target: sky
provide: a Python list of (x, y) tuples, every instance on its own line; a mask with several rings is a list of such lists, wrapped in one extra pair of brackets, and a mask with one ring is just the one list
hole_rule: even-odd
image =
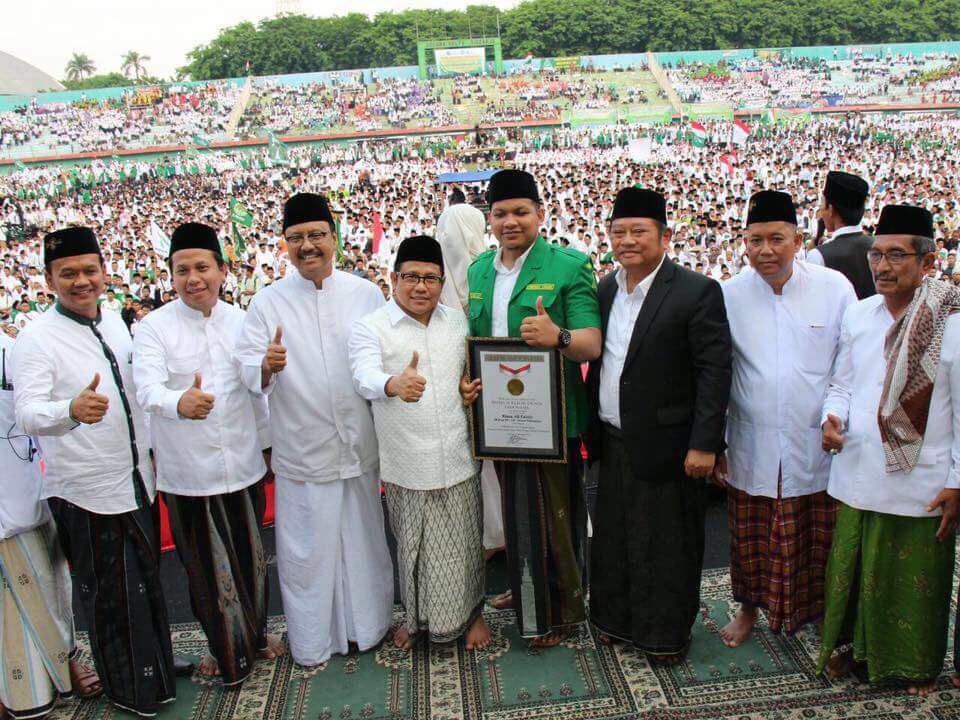
[[(205, 0), (19, 0), (3, 0), (2, 21), (0, 25), (0, 49), (36, 66), (59, 80), (64, 78), (66, 64), (74, 52), (86, 53), (94, 62), (97, 73), (120, 72), (121, 58), (130, 49), (152, 58), (145, 64), (149, 74), (165, 78), (187, 62), (187, 51), (210, 40), (222, 29), (244, 21), (255, 22), (275, 14), (278, 0), (230, 0), (224, 3)], [(399, 10), (411, 8), (451, 7), (445, 0), (351, 0), (347, 3), (334, 0), (295, 0), (304, 14), (320, 16), (343, 14), (345, 6), (351, 11), (373, 14), (387, 10)], [(481, 0), (504, 9), (514, 6), (518, 0)]]

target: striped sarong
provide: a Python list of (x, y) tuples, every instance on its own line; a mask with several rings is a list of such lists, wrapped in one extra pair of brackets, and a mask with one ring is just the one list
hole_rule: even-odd
[(66, 561), (59, 547), (53, 522), (0, 541), (0, 584), (3, 590), (0, 603), (0, 700), (14, 719), (42, 717), (51, 711), (59, 698), (71, 696), (69, 657), (73, 643), (73, 626), (70, 596), (71, 588)]

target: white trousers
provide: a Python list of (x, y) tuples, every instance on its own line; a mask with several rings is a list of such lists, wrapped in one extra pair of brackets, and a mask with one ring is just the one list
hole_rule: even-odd
[(368, 473), (359, 477), (322, 483), (304, 483), (277, 476), (275, 492), (278, 572), (291, 652), (295, 662), (309, 666), (325, 662), (333, 653), (346, 654), (351, 640), (362, 650), (375, 647), (385, 635), (391, 625), (393, 601), (393, 568), (386, 541), (377, 473)]
[(481, 472), (481, 482), (483, 506), (483, 550), (499, 549), (505, 546), (502, 510), (501, 491), (494, 465), (492, 461), (483, 461)]

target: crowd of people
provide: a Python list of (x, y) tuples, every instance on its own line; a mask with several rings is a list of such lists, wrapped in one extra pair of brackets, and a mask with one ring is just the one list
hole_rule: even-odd
[[(290, 269), (275, 215), (285, 193), (301, 188), (328, 193), (338, 213), (348, 269), (372, 280), (389, 293), (388, 273), (398, 243), (412, 234), (434, 233), (446, 190), (435, 182), (439, 174), (460, 169), (456, 150), (471, 147), (473, 135), (448, 139), (292, 147), (290, 166), (269, 165), (262, 155), (204, 153), (192, 174), (189, 159), (173, 157), (153, 163), (98, 162), (76, 174), (59, 167), (30, 167), (0, 178), (0, 232), (23, 226), (29, 236), (23, 244), (5, 240), (0, 283), (0, 314), (10, 326), (22, 326), (51, 301), (43, 275), (39, 238), (53, 227), (71, 223), (91, 226), (104, 245), (111, 290), (131, 323), (173, 294), (151, 240), (151, 223), (168, 237), (179, 218), (187, 216), (215, 227), (231, 261), (226, 281), (227, 299), (246, 304), (245, 282), (258, 289), (285, 275)], [(798, 224), (808, 240), (818, 236), (817, 188), (831, 159), (870, 177), (874, 186), (863, 223), (872, 228), (884, 203), (924, 201), (935, 214), (939, 242), (938, 271), (953, 280), (960, 232), (960, 206), (954, 194), (960, 168), (949, 159), (960, 142), (960, 120), (942, 115), (818, 117), (804, 126), (755, 124), (746, 146), (730, 146), (731, 124), (726, 121), (708, 122), (709, 144), (699, 148), (687, 140), (685, 125), (499, 133), (483, 142), (502, 142), (517, 153), (515, 162), (538, 171), (548, 204), (543, 233), (547, 241), (575, 248), (590, 257), (598, 276), (612, 269), (605, 203), (595, 201), (626, 179), (659, 188), (668, 197), (675, 227), (671, 257), (718, 280), (735, 276), (745, 264), (745, 247), (740, 226), (751, 191), (775, 184), (791, 192), (798, 204)], [(231, 197), (251, 213), (251, 226), (238, 226), (242, 249), (229, 222)], [(651, 155), (643, 160), (631, 158), (630, 139), (653, 136)]]
[(711, 66), (702, 63), (680, 64), (667, 70), (673, 87), (685, 103), (723, 103), (738, 109), (775, 107), (800, 108), (837, 104), (848, 106), (897, 102), (950, 102), (954, 85), (948, 80), (917, 83), (917, 79), (947, 67), (957, 59), (935, 53), (917, 57), (910, 54), (879, 57), (860, 54), (831, 60), (800, 57), (758, 56), (745, 60), (732, 59)]
[[(163, 495), (191, 601), (210, 648), (195, 672), (234, 687), (247, 680), (255, 663), (290, 652), (296, 664), (313, 668), (350, 649), (463, 641), (466, 652), (485, 650), (492, 639), (482, 608), (514, 609), (519, 633), (537, 652), (547, 652), (588, 622), (598, 643), (632, 645), (658, 666), (684, 662), (699, 615), (708, 481), (726, 489), (733, 599), (741, 605), (717, 638), (733, 653), (750, 635), (761, 611), (771, 631), (789, 634), (822, 621), (817, 670), (837, 679), (860, 669), (874, 683), (897, 682), (913, 696), (935, 691), (947, 648), (959, 513), (960, 285), (953, 274), (959, 230), (953, 164), (933, 164), (920, 142), (924, 127), (956, 140), (957, 122), (927, 117), (774, 129), (749, 145), (754, 162), (718, 177), (703, 148), (675, 136), (644, 161), (630, 160), (631, 139), (584, 133), (520, 140), (519, 168), (498, 169), (481, 193), (440, 187), (427, 179), (447, 161), (416, 156), (376, 164), (362, 147), (351, 163), (302, 155), (290, 167), (157, 177), (150, 172), (96, 189), (89, 203), (64, 210), (27, 200), (37, 241), (6, 238), (4, 282), (39, 261), (48, 305), (2, 343), (7, 446), (0, 448), (0, 546), (3, 706), (15, 717), (42, 717), (73, 691), (149, 718), (176, 698), (176, 666), (159, 569), (158, 493)], [(287, 626), (286, 644), (266, 631), (268, 584), (260, 531), (269, 479), (275, 483), (278, 575)], [(546, 382), (539, 362), (564, 363), (553, 420), (533, 426), (544, 398), (524, 395)], [(508, 591), (487, 599), (483, 551), (503, 547), (508, 558)], [(259, 227), (245, 249), (223, 239), (225, 218), (205, 193), (213, 193), (241, 226)], [(89, 637), (94, 669), (77, 663), (70, 584)], [(584, 454), (599, 472), (597, 504), (589, 513), (584, 501)], [(467, 407), (483, 405), (483, 441), (472, 447)], [(468, 371), (466, 337), (516, 339), (479, 349)], [(873, 139), (878, 127), (909, 133), (915, 144)], [(393, 561), (386, 542), (381, 485), (398, 551)], [(394, 562), (405, 614), (392, 625)], [(231, 303), (228, 275), (239, 265), (244, 274)], [(138, 294), (144, 314), (130, 318), (125, 299)], [(127, 241), (141, 233), (153, 238), (150, 250)], [(153, 224), (173, 229), (162, 249)], [(793, 152), (767, 155), (765, 142)]]
[(194, 87), (172, 85), (125, 92), (120, 97), (102, 100), (83, 97), (72, 103), (42, 103), (42, 96), (34, 96), (28, 106), (0, 113), (0, 152), (28, 145), (36, 156), (121, 149), (135, 147), (173, 145), (191, 141), (198, 135), (206, 141), (222, 140), (229, 116), (240, 94), (240, 88), (228, 83), (213, 82)]
[[(502, 123), (559, 118), (563, 111), (635, 108), (653, 101), (642, 88), (617, 83), (618, 72), (585, 67), (573, 71), (536, 63), (526, 67), (522, 63), (503, 76), (487, 75), (424, 80), (385, 78), (363, 72), (301, 83), (275, 78), (254, 78), (251, 96), (243, 111), (235, 137), (259, 137), (268, 129), (276, 133), (299, 135), (421, 127)], [(700, 63), (667, 65), (667, 75), (684, 104), (721, 103), (736, 108), (801, 108), (835, 104), (847, 105), (908, 102), (950, 102), (958, 96), (956, 60), (943, 54), (874, 56), (854, 53), (827, 61), (759, 53), (752, 58), (707, 65)], [(39, 94), (26, 105), (0, 114), (0, 152), (19, 157), (178, 144), (224, 140), (229, 118), (239, 100), (246, 97), (238, 83), (220, 82), (140, 88), (106, 100), (83, 96), (71, 103), (45, 103)]]

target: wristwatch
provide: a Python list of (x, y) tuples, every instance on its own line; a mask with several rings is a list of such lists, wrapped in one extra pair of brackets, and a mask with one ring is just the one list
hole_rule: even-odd
[(567, 329), (561, 328), (559, 332), (558, 346), (557, 347), (561, 350), (567, 348), (571, 344), (572, 338), (571, 332)]

